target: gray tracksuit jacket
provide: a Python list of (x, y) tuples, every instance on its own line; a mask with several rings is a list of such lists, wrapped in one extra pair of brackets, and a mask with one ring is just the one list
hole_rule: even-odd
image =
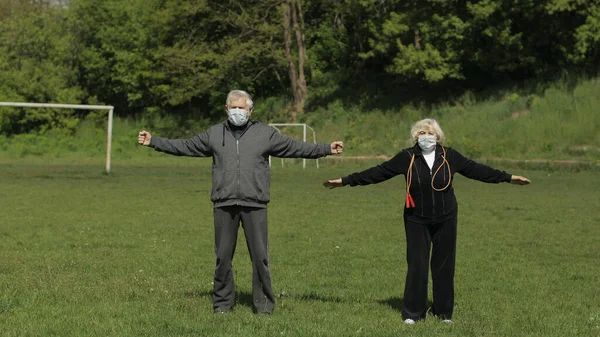
[(211, 127), (206, 131), (189, 139), (169, 139), (152, 136), (150, 146), (158, 151), (180, 156), (213, 157), (211, 199), (216, 207), (235, 205), (264, 208), (270, 200), (270, 171), (268, 161), (269, 156), (288, 158), (318, 158), (331, 154), (330, 144), (311, 144), (294, 140), (282, 135), (278, 131), (271, 127), (256, 121), (249, 121), (245, 130), (237, 140), (231, 131), (229, 125), (226, 121)]

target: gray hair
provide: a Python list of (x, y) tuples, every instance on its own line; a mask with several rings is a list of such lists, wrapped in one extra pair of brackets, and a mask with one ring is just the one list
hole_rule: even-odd
[(439, 144), (443, 144), (445, 140), (445, 135), (437, 121), (435, 119), (427, 118), (422, 120), (418, 121), (412, 126), (411, 131), (411, 139), (416, 143), (418, 139), (418, 133), (421, 131), (433, 131), (437, 138)]
[(250, 95), (245, 91), (241, 90), (233, 90), (228, 93), (227, 97), (226, 102), (227, 107), (229, 107), (231, 103), (231, 102), (236, 101), (242, 98), (245, 98), (248, 106), (248, 110), (253, 108), (253, 102)]

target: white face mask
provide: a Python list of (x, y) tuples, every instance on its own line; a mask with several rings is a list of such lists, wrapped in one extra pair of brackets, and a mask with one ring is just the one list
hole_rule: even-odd
[(437, 142), (437, 137), (433, 135), (420, 135), (418, 138), (418, 143), (420, 147), (423, 151), (429, 151), (434, 150)]
[(242, 126), (246, 124), (248, 120), (248, 114), (247, 110), (238, 108), (233, 108), (235, 109), (229, 109), (228, 112), (228, 119), (233, 125), (238, 126)]

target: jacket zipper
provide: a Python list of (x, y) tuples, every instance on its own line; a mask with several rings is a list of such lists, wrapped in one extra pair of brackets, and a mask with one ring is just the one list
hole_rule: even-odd
[(237, 159), (237, 191), (238, 199), (242, 198), (241, 197), (240, 184), (240, 177), (241, 173), (240, 168), (240, 158), (239, 145), (239, 141), (240, 140), (236, 139), (236, 148), (237, 156), (236, 161)]
[[(432, 199), (432, 217), (435, 217), (435, 191), (431, 187)], [(432, 183), (432, 187), (433, 186), (433, 179), (432, 172), (430, 169), (430, 175)]]
[[(433, 188), (431, 188), (432, 198), (432, 216), (434, 219), (436, 214), (435, 211), (435, 192)], [(436, 160), (434, 158), (434, 163), (433, 163), (431, 168), (430, 169), (431, 186), (433, 187), (434, 186), (433, 175), (432, 171), (435, 166), (435, 162)]]
[[(237, 192), (238, 206), (239, 204), (239, 199), (241, 199), (241, 192), (240, 185), (241, 175), (240, 160), (239, 143), (239, 139), (236, 138), (236, 153), (237, 173)], [(246, 131), (250, 128), (252, 124), (249, 124), (243, 132), (240, 136), (240, 138), (244, 135)], [(229, 129), (226, 125), (226, 121), (223, 127)], [(251, 121), (248, 121), (248, 123), (251, 123)]]
[[(423, 188), (421, 184), (419, 172), (421, 170), (418, 168), (414, 168), (417, 174), (417, 176), (420, 192), (421, 190), (421, 195), (423, 195), (423, 191), (422, 188)], [(423, 205), (424, 201), (423, 202), (423, 197), (421, 197), (421, 216), (424, 216), (424, 209)], [(421, 165), (420, 163), (419, 166)]]

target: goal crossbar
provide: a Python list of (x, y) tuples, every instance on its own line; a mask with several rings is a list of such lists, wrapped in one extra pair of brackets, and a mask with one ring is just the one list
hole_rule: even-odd
[(95, 105), (87, 105), (65, 104), (41, 103), (34, 103), (12, 102), (0, 102), (0, 106), (13, 107), (22, 107), (45, 108), (64, 108), (69, 109), (92, 110), (108, 110), (107, 146), (106, 159), (106, 164), (105, 168), (107, 174), (110, 173), (111, 163), (111, 150), (112, 136), (113, 116), (114, 108), (113, 106)]

